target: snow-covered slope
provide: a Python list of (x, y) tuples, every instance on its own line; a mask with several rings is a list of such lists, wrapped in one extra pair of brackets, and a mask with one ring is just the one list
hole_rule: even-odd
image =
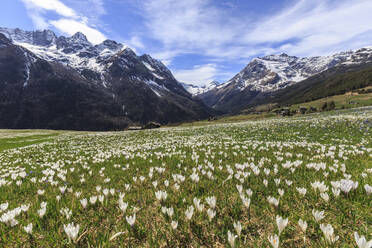
[(80, 71), (85, 69), (89, 69), (98, 72), (103, 72), (105, 68), (104, 60), (112, 56), (123, 49), (129, 49), (128, 47), (111, 40), (106, 40), (98, 45), (92, 45), (87, 39), (85, 35), (79, 32), (71, 37), (57, 37), (51, 30), (37, 31), (30, 32), (17, 29), (0, 28), (0, 33), (5, 34), (8, 38), (12, 40), (14, 44), (24, 47), (39, 57), (48, 61), (58, 62), (72, 67)]
[[(127, 46), (116, 42), (112, 40), (106, 40), (96, 46), (89, 42), (84, 34), (79, 32), (70, 37), (66, 37), (62, 36), (58, 37), (50, 30), (36, 31), (25, 31), (17, 29), (0, 28), (0, 33), (2, 33), (14, 43), (28, 50), (38, 57), (51, 62), (57, 62), (73, 68), (79, 72), (83, 72), (87, 70), (93, 71), (98, 76), (96, 76), (105, 88), (110, 87), (110, 83), (106, 79), (106, 75), (115, 60), (119, 64), (122, 70), (133, 71), (136, 64), (142, 64), (148, 71), (144, 73), (139, 73), (131, 76), (151, 88), (156, 95), (160, 97), (163, 95), (158, 91), (171, 91), (176, 89), (179, 93), (182, 86), (177, 81), (167, 67), (159, 61), (154, 59), (150, 55), (137, 56), (134, 51)], [(82, 73), (85, 77), (87, 73)]]
[(198, 95), (202, 94), (209, 91), (213, 89), (221, 86), (223, 84), (217, 81), (213, 81), (204, 86), (198, 86), (190, 84), (182, 83), (181, 83), (184, 88), (191, 94), (195, 96)]

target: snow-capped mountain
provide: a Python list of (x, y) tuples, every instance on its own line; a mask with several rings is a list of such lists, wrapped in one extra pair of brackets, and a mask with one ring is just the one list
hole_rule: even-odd
[[(79, 32), (70, 37), (57, 37), (51, 30), (37, 31), (25, 31), (18, 29), (14, 29), (0, 28), (0, 32), (6, 35), (14, 44), (22, 47), (33, 53), (36, 57), (52, 62), (58, 62), (82, 72), (86, 70), (90, 70), (98, 74), (102, 80), (102, 84), (106, 87), (108, 86), (106, 80), (104, 80), (104, 75), (112, 64), (113, 59), (117, 58), (123, 69), (128, 69), (137, 63), (142, 63), (150, 73), (154, 79), (163, 80), (166, 78), (176, 81), (168, 68), (159, 61), (154, 59), (150, 55), (145, 55), (138, 57), (132, 49), (124, 45), (111, 40), (104, 40), (101, 44), (95, 45), (91, 44), (83, 33)], [(169, 91), (163, 83), (156, 82), (150, 78), (139, 78), (153, 88), (157, 86)]]
[(181, 83), (184, 88), (191, 94), (195, 96), (198, 95), (202, 94), (213, 89), (222, 85), (223, 84), (219, 82), (214, 80), (214, 81), (209, 82), (207, 85), (203, 86), (198, 86), (191, 84)]
[(226, 111), (233, 105), (238, 104), (244, 105), (244, 102), (248, 102), (258, 94), (274, 92), (283, 89), (301, 82), (313, 76), (338, 66), (347, 65), (355, 65), (367, 63), (372, 61), (372, 47), (366, 47), (357, 50), (337, 53), (329, 56), (319, 56), (315, 57), (301, 58), (284, 54), (267, 56), (253, 59), (245, 68), (230, 80), (222, 85), (205, 92), (198, 94), (201, 99), (209, 106), (219, 109), (220, 107)]
[[(113, 126), (122, 127), (132, 122), (143, 123), (154, 121), (164, 123), (209, 117), (209, 110), (200, 101), (192, 99), (192, 97), (174, 77), (171, 72), (164, 64), (148, 55), (137, 56), (133, 50), (126, 46), (111, 40), (106, 40), (100, 44), (94, 45), (89, 42), (84, 34), (79, 32), (70, 37), (56, 36), (51, 30), (37, 31), (25, 31), (17, 29), (0, 28), (1, 41), (0, 50), (0, 88), (4, 88), (3, 93), (9, 90), (14, 94), (30, 94), (28, 100), (36, 103), (29, 106), (37, 106), (44, 103), (44, 99), (35, 99), (43, 96), (34, 90), (43, 91), (47, 90), (49, 95), (55, 95), (57, 101), (63, 101), (62, 91), (69, 87), (70, 94), (77, 92), (83, 88), (87, 91), (79, 97), (87, 97), (79, 100), (94, 106), (98, 104), (95, 99), (99, 98), (106, 99), (101, 103), (98, 121), (93, 116), (89, 116), (91, 125), (86, 127), (81, 123), (76, 123), (74, 129), (101, 129), (98, 122), (108, 122)], [(25, 125), (30, 121), (25, 121), (24, 110), (26, 106), (19, 102), (14, 102), (10, 111), (17, 112), (19, 116), (13, 117), (4, 124), (0, 123), (0, 127), (23, 127), (30, 128), (34, 127), (43, 128), (48, 126), (34, 120), (35, 126)], [(15, 64), (14, 73), (17, 77), (10, 77), (7, 72), (11, 64), (12, 58)], [(63, 126), (54, 121), (55, 128), (72, 128), (67, 125)], [(58, 82), (58, 86), (52, 87), (48, 80)], [(5, 111), (4, 104), (0, 103), (0, 113)], [(93, 111), (85, 108), (87, 106), (77, 106), (72, 107)], [(109, 105), (115, 110), (107, 111)], [(16, 97), (11, 101), (22, 101)], [(13, 85), (10, 85), (11, 78), (13, 78)], [(72, 108), (69, 115), (74, 115)], [(48, 107), (43, 112), (49, 112)], [(64, 112), (61, 116), (68, 114)], [(6, 104), (11, 104), (8, 100)]]
[(312, 76), (339, 65), (346, 64), (354, 64), (363, 63), (369, 60), (372, 60), (372, 47), (368, 48), (364, 48), (354, 51), (343, 52), (328, 56), (322, 56), (305, 58), (301, 58), (285, 54), (277, 55), (272, 55), (254, 59), (237, 75), (225, 84), (235, 84), (241, 91), (248, 87), (253, 90), (265, 92), (270, 91), (274, 91), (302, 81)]

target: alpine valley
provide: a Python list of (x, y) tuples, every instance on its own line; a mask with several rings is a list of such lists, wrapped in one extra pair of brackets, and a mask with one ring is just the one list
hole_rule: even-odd
[(352, 51), (342, 52), (328, 56), (301, 58), (284, 54), (267, 56), (253, 59), (242, 71), (225, 83), (211, 82), (204, 87), (199, 87), (179, 82), (164, 64), (148, 55), (139, 56), (130, 48), (112, 40), (107, 40), (95, 46), (89, 42), (84, 34), (78, 33), (70, 37), (56, 36), (51, 30), (37, 31), (25, 31), (18, 29), (0, 28), (0, 128), (24, 128), (86, 130), (120, 130), (132, 125), (144, 125), (149, 122), (158, 122), (162, 124), (176, 123), (204, 119), (223, 113), (236, 114), (256, 106), (265, 105), (286, 106), (343, 93), (372, 85), (372, 46)]

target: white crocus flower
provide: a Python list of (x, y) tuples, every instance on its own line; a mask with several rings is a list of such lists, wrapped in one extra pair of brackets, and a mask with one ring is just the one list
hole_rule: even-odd
[(89, 200), (92, 205), (94, 205), (95, 204), (97, 200), (97, 196), (92, 196), (92, 198), (91, 196)]
[(200, 199), (196, 198), (194, 198), (193, 201), (194, 204), (197, 210), (197, 211), (202, 212), (204, 209), (204, 204), (199, 203), (202, 201)]
[(109, 191), (112, 196), (115, 194), (115, 189), (113, 188), (111, 188), (110, 191)]
[(327, 202), (329, 201), (329, 195), (326, 193), (321, 193), (320, 195), (323, 200)]
[(229, 231), (228, 232), (228, 241), (231, 247), (234, 248), (235, 246), (235, 240), (237, 236), (233, 234)]
[(120, 197), (119, 202), (119, 209), (124, 213), (125, 213), (128, 206), (128, 203), (127, 202), (123, 202), (123, 201)]
[(84, 209), (86, 208), (88, 202), (86, 198), (82, 199), (81, 198), (80, 202)]
[(44, 208), (42, 208), (37, 211), (40, 218), (41, 218), (45, 215), (46, 211), (46, 207)]
[(40, 190), (40, 188), (37, 192), (38, 195), (43, 195), (45, 192), (45, 190)]
[(157, 181), (153, 181), (152, 184), (154, 188), (157, 188), (158, 182)]
[(302, 220), (303, 219), (299, 219), (298, 224), (303, 232), (305, 233), (307, 228), (307, 222)]
[(171, 224), (172, 229), (175, 230), (176, 230), (178, 226), (178, 222), (176, 221), (172, 221)]
[(215, 217), (216, 213), (217, 212), (212, 209), (208, 209), (207, 212), (208, 218), (210, 222), (214, 217)]
[(187, 210), (185, 212), (186, 218), (189, 220), (191, 220), (192, 217), (194, 212), (194, 207), (193, 206), (189, 206)]
[(156, 199), (159, 201), (163, 200), (164, 201), (166, 200), (167, 196), (167, 192), (163, 191), (158, 190), (160, 191), (155, 192)]
[(357, 244), (358, 248), (371, 248), (372, 246), (372, 240), (371, 240), (367, 242), (367, 241), (365, 237), (366, 236), (361, 236), (361, 238), (357, 232), (354, 233), (355, 240)]
[(7, 201), (6, 203), (4, 203), (0, 204), (0, 212), (4, 211), (8, 208), (9, 204)]
[(239, 194), (241, 194), (243, 190), (243, 186), (241, 185), (236, 185), (237, 191), (238, 189)]
[(276, 206), (274, 207), (278, 207), (279, 203), (279, 200), (273, 197), (269, 196), (267, 199), (270, 204)]
[(80, 230), (80, 225), (78, 224), (75, 226), (73, 222), (69, 224), (63, 226), (64, 228), (64, 230), (68, 237), (71, 242), (72, 239), (75, 243), (77, 236), (78, 238), (79, 228)]
[(372, 194), (372, 186), (371, 186), (367, 184), (363, 186), (365, 187), (364, 188), (367, 194), (368, 195)]
[(68, 208), (62, 208), (60, 211), (60, 213), (66, 217), (67, 219), (71, 219), (70, 218), (72, 214), (72, 211)]
[(234, 222), (233, 225), (236, 232), (239, 237), (241, 234), (242, 228), (242, 226), (239, 220), (238, 222)]
[(340, 194), (340, 189), (338, 188), (332, 187), (332, 191), (333, 195), (337, 198)]
[(297, 191), (303, 196), (305, 196), (307, 192), (306, 188), (296, 188)]
[(33, 224), (32, 223), (28, 224), (28, 225), (23, 227), (26, 233), (31, 234), (32, 234), (32, 232)]
[(276, 221), (278, 228), (279, 232), (279, 236), (281, 233), (287, 225), (288, 223), (288, 218), (286, 219), (284, 219), (280, 216), (276, 216)]
[(64, 194), (66, 189), (67, 189), (67, 186), (63, 186), (65, 187), (59, 187), (60, 190), (62, 194)]
[(282, 189), (278, 189), (278, 194), (279, 192), (280, 197), (283, 197), (284, 194), (284, 190)]
[(318, 211), (313, 209), (312, 212), (312, 214), (317, 222), (319, 222), (325, 217), (324, 215), (324, 211)]
[(102, 192), (106, 197), (109, 193), (109, 189), (106, 188), (102, 190)]
[(249, 209), (251, 203), (251, 199), (244, 196), (241, 196), (241, 200), (242, 200), (244, 206), (248, 209)]
[(320, 228), (322, 231), (327, 241), (332, 244), (336, 242), (339, 238), (339, 236), (334, 236), (334, 230), (331, 224), (326, 224), (328, 225), (322, 224), (320, 224)]
[(270, 235), (268, 238), (269, 241), (273, 248), (278, 248), (279, 246), (279, 238), (277, 234), (273, 235), (275, 236)]
[(136, 218), (136, 214), (135, 214), (131, 216), (126, 216), (126, 219), (129, 225), (132, 226), (134, 225)]
[(174, 213), (174, 211), (173, 207), (169, 207), (171, 208), (167, 208), (166, 212), (170, 218), (171, 217), (172, 217)]
[(210, 208), (214, 209), (216, 206), (216, 197), (214, 196), (210, 197), (208, 197), (207, 196), (206, 201), (210, 207)]
[(246, 193), (248, 197), (252, 197), (253, 193), (254, 192), (250, 189), (248, 189), (247, 188)]

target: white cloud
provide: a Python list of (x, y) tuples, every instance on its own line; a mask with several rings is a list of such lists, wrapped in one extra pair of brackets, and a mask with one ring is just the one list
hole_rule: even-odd
[(60, 15), (64, 16), (65, 17), (74, 17), (77, 15), (74, 10), (66, 6), (65, 4), (58, 0), (22, 0), (27, 6), (32, 7), (32, 6), (44, 10), (50, 10), (54, 11)]
[[(146, 0), (144, 4), (145, 11), (143, 15), (146, 20), (146, 25), (152, 37), (162, 42), (163, 46), (161, 53), (169, 53), (173, 50), (177, 50), (176, 56), (180, 53), (192, 52), (216, 58), (224, 58), (228, 60), (246, 58), (260, 54), (286, 52), (295, 55), (317, 55), (326, 54), (337, 49), (350, 49), (355, 42), (344, 43), (347, 41), (355, 39), (363, 33), (372, 31), (372, 0), (315, 0), (311, 1), (305, 0), (290, 1), (290, 5), (285, 6), (278, 12), (265, 16), (248, 16), (244, 13), (239, 12), (237, 8), (227, 10), (218, 8), (214, 1), (208, 0), (193, 0), (185, 1), (163, 0)], [(368, 45), (369, 41), (367, 39), (363, 44)]]
[[(229, 41), (235, 37), (235, 33), (231, 26), (234, 18), (225, 19), (220, 10), (210, 5), (210, 1), (204, 0), (191, 0), (185, 1), (163, 0), (151, 0), (144, 3), (146, 14), (147, 22), (146, 24), (154, 37), (162, 41), (166, 45), (172, 46), (174, 45), (181, 46), (204, 47), (211, 45), (218, 45)], [(238, 25), (237, 21), (234, 25)]]
[(107, 13), (105, 8), (104, 7), (104, 1), (102, 0), (83, 0), (79, 1), (73, 0), (64, 0), (65, 3), (76, 11), (80, 13), (79, 14), (84, 16), (88, 18), (91, 22), (96, 23), (100, 23), (100, 20), (99, 20), (101, 16), (106, 14)]
[(143, 49), (145, 46), (142, 41), (140, 37), (136, 36), (132, 36), (130, 40), (125, 41), (126, 44), (128, 44), (128, 46), (139, 49)]
[[(275, 16), (268, 17), (264, 20), (259, 21), (255, 29), (247, 33), (244, 38), (247, 43), (252, 45), (266, 43), (284, 42), (285, 46), (279, 49), (297, 55), (312, 55), (332, 53), (341, 49), (347, 49), (354, 48), (344, 42), (356, 38), (361, 34), (367, 32), (372, 32), (372, 20), (371, 16), (372, 10), (372, 1), (366, 0), (342, 0), (337, 2), (318, 0), (309, 1), (301, 0), (291, 7), (285, 9), (280, 13)], [(365, 40), (364, 45), (370, 45), (371, 41)]]
[(29, 16), (32, 20), (37, 29), (46, 29), (50, 26), (49, 25), (46, 21), (38, 12), (32, 11), (28, 11)]
[(73, 35), (77, 32), (81, 32), (86, 35), (87, 39), (94, 44), (97, 44), (103, 42), (106, 38), (103, 34), (95, 29), (90, 27), (84, 23), (70, 19), (61, 19), (54, 21), (50, 21), (51, 26), (52, 25), (61, 31), (69, 35)]
[[(79, 8), (84, 11), (77, 12), (73, 8), (69, 7), (59, 0), (22, 0), (26, 7), (29, 15), (37, 29), (45, 29), (52, 26), (63, 33), (71, 36), (77, 32), (81, 32), (86, 35), (88, 40), (94, 44), (100, 43), (106, 39), (105, 35), (95, 27), (93, 19), (105, 13), (102, 0), (92, 0), (82, 1), (79, 3), (86, 3), (85, 8)], [(60, 19), (49, 20), (44, 16), (47, 11), (52, 11), (59, 15)], [(92, 19), (81, 13), (80, 12), (88, 12)], [(92, 14), (96, 12), (96, 15)]]
[(213, 6), (213, 1), (207, 0), (190, 0), (186, 1), (164, 0), (145, 0), (142, 6), (144, 10), (142, 14), (145, 19), (145, 24), (151, 37), (161, 41), (165, 48), (161, 52), (176, 55), (182, 53), (202, 53), (206, 54), (211, 48), (221, 48), (236, 38), (237, 35), (236, 28), (242, 27), (242, 23), (239, 20), (225, 14), (219, 9)]
[(195, 85), (199, 86), (203, 86), (208, 83), (214, 80), (216, 75), (218, 72), (216, 65), (212, 64), (208, 64), (206, 65), (202, 65), (194, 66), (194, 68), (189, 70), (173, 70), (173, 73), (176, 78), (181, 82), (189, 83)]
[(174, 70), (172, 71), (174, 75), (178, 81), (199, 86), (204, 86), (218, 78), (222, 78), (225, 79), (229, 78), (233, 76), (231, 73), (222, 72), (218, 65), (214, 64), (206, 64), (202, 65), (197, 65), (192, 68), (193, 69), (179, 70)]

